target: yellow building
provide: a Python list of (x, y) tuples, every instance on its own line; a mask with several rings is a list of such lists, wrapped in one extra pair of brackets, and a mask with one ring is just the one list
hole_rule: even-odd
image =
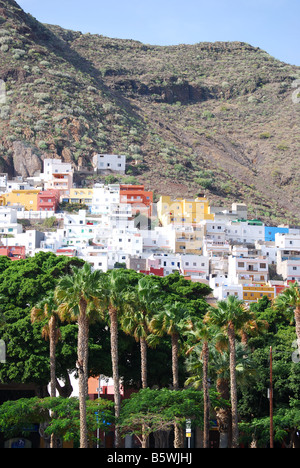
[(92, 204), (93, 193), (93, 189), (91, 188), (72, 188), (70, 189), (69, 198), (69, 203), (76, 203), (89, 206)]
[(203, 220), (214, 220), (214, 214), (210, 214), (209, 201), (204, 197), (198, 197), (194, 200), (179, 198), (173, 199), (169, 196), (161, 196), (157, 204), (157, 211), (159, 220), (163, 227), (169, 224), (196, 224)]
[(175, 234), (175, 252), (180, 253), (195, 254), (202, 255), (203, 249), (203, 229), (204, 228), (200, 227), (196, 229), (192, 227), (187, 230), (185, 229), (177, 228)]
[(5, 205), (12, 207), (23, 207), (27, 211), (37, 211), (38, 195), (40, 190), (31, 189), (29, 190), (12, 190), (11, 192), (4, 194), (5, 200)]
[(243, 300), (246, 302), (255, 302), (260, 299), (264, 296), (267, 296), (269, 300), (273, 300), (275, 296), (275, 287), (264, 283), (260, 283), (258, 284), (252, 283), (254, 284), (243, 284)]

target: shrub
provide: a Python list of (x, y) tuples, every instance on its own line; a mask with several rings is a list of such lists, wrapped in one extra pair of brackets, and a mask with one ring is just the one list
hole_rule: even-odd
[(259, 136), (260, 139), (267, 139), (271, 137), (270, 133), (268, 132), (263, 132), (265, 133), (261, 133)]
[(39, 148), (43, 150), (47, 150), (48, 148), (48, 144), (44, 141), (40, 141), (38, 145)]

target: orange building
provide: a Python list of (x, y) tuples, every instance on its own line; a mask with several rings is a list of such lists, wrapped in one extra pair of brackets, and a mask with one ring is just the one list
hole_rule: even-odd
[(0, 246), (0, 256), (6, 256), (10, 258), (12, 260), (16, 260), (25, 259), (26, 257), (26, 251), (25, 246), (7, 246), (9, 247)]
[(132, 211), (135, 215), (138, 211), (142, 214), (147, 214), (148, 216), (152, 216), (153, 192), (149, 191), (145, 191), (144, 185), (120, 185), (120, 203), (131, 204), (132, 206)]

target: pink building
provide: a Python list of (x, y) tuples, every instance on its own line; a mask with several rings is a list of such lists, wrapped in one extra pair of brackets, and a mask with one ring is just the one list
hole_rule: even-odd
[(37, 210), (40, 211), (57, 211), (60, 199), (60, 191), (56, 189), (49, 189), (51, 190), (46, 190), (39, 193), (37, 199)]

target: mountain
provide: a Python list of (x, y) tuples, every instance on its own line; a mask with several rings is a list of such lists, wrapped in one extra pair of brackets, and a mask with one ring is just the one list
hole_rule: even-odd
[(12, 0), (0, 0), (0, 79), (4, 80), (6, 88), (6, 102), (0, 101), (0, 171), (15, 174), (30, 175), (41, 169), (43, 157), (60, 157), (67, 161), (73, 161), (76, 168), (88, 167), (95, 152), (126, 154), (129, 163), (125, 180), (130, 176), (156, 193), (190, 197), (204, 192), (212, 203), (229, 207), (234, 200), (247, 203), (250, 215), (271, 224), (284, 223), (299, 225), (300, 181), (299, 163), (300, 67), (290, 65), (277, 60), (261, 49), (242, 42), (197, 43), (193, 45), (159, 46), (66, 30), (58, 26), (42, 24), (25, 12)]

